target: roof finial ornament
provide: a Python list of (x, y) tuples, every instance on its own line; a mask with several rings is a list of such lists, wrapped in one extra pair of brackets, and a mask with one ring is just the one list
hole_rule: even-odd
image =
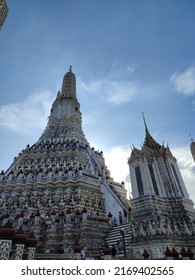
[(146, 122), (145, 117), (143, 111), (142, 114), (145, 126), (146, 126)]
[(142, 114), (144, 122), (145, 130), (147, 136), (149, 134), (149, 130), (148, 130), (145, 118), (143, 111)]
[(146, 146), (154, 150), (155, 149), (159, 149), (161, 147), (153, 138), (150, 134), (150, 133), (148, 129), (145, 118), (143, 111), (142, 113), (144, 122), (145, 130), (145, 140), (143, 144), (143, 147)]
[(70, 64), (69, 72), (72, 72), (72, 66)]

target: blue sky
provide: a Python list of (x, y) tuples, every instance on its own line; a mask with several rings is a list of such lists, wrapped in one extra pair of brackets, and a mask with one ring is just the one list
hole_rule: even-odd
[(126, 180), (128, 185), (128, 172), (127, 159), (130, 154), (132, 144), (138, 148), (143, 143), (145, 135), (142, 114), (144, 112), (148, 127), (154, 138), (160, 143), (168, 143), (178, 163), (191, 198), (195, 201), (195, 167), (189, 149), (190, 142), (189, 133), (195, 138), (194, 116), (195, 112), (195, 1), (191, 0), (74, 0), (41, 0), (8, 0), (9, 14), (5, 23), (0, 32), (0, 165), (0, 169), (6, 170), (12, 162), (14, 157), (28, 144), (32, 144), (38, 140), (46, 125), (52, 103), (55, 98), (57, 92), (61, 87), (63, 77), (71, 64), (77, 79), (77, 95), (80, 103), (83, 120), (83, 129), (87, 139), (96, 149), (103, 150), (107, 166), (111, 171), (112, 177), (118, 181)]

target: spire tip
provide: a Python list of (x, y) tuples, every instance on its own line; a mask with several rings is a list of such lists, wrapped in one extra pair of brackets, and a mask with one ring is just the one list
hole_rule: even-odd
[(146, 132), (147, 134), (148, 132), (148, 130), (145, 118), (143, 111), (142, 113), (143, 119)]

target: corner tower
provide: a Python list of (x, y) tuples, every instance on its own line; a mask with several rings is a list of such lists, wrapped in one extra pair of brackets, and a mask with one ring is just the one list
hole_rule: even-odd
[(193, 203), (190, 199), (175, 158), (172, 154), (168, 144), (166, 147), (156, 142), (149, 131), (143, 114), (145, 130), (145, 139), (141, 149), (133, 148), (128, 162), (129, 166), (132, 190), (132, 210), (131, 214), (132, 220), (132, 245), (134, 249), (134, 257), (140, 258), (146, 248), (152, 258), (156, 259), (165, 257), (164, 253), (167, 247), (181, 250), (184, 242), (186, 246), (190, 246), (194, 251), (195, 245), (195, 240), (194, 236), (195, 230), (195, 212)]
[(155, 195), (159, 197), (166, 198), (180, 198), (189, 199), (189, 195), (186, 188), (179, 169), (178, 167), (176, 158), (172, 154), (168, 145), (165, 148), (164, 144), (161, 145), (154, 140), (149, 131), (146, 123), (144, 115), (143, 116), (144, 123), (145, 129), (145, 139), (143, 145), (140, 150), (133, 148), (132, 152), (128, 161), (130, 170), (132, 186), (132, 192), (133, 198), (137, 198), (146, 195)]

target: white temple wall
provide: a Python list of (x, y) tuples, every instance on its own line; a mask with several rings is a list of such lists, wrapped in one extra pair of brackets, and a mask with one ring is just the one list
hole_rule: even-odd
[(154, 173), (156, 180), (159, 193), (159, 196), (164, 198), (166, 197), (166, 193), (164, 188), (161, 176), (158, 168), (158, 163), (157, 165), (156, 159), (154, 159), (153, 166)]
[(177, 174), (180, 181), (181, 186), (184, 194), (184, 196), (186, 199), (190, 199), (189, 194), (187, 191), (185, 184), (180, 171), (177, 164), (175, 164), (175, 169)]
[(153, 195), (155, 194), (152, 181), (151, 178), (148, 166), (148, 163), (145, 157), (144, 161), (141, 162), (141, 165), (143, 169), (143, 173), (142, 171), (143, 176), (142, 180), (144, 185), (144, 194), (149, 195)]
[(135, 167), (136, 167), (134, 164), (133, 166), (129, 166), (130, 172), (131, 185), (132, 189), (132, 198), (135, 199), (135, 198), (139, 197), (139, 195), (138, 190), (136, 177), (135, 172)]
[(119, 223), (119, 212), (120, 210), (123, 215), (123, 209), (119, 203), (115, 198), (109, 189), (106, 185), (105, 183), (103, 184), (101, 184), (101, 192), (103, 193), (103, 197), (105, 202), (105, 207), (107, 215), (110, 211), (113, 216), (111, 217), (114, 218), (114, 216), (117, 220), (118, 225)]

